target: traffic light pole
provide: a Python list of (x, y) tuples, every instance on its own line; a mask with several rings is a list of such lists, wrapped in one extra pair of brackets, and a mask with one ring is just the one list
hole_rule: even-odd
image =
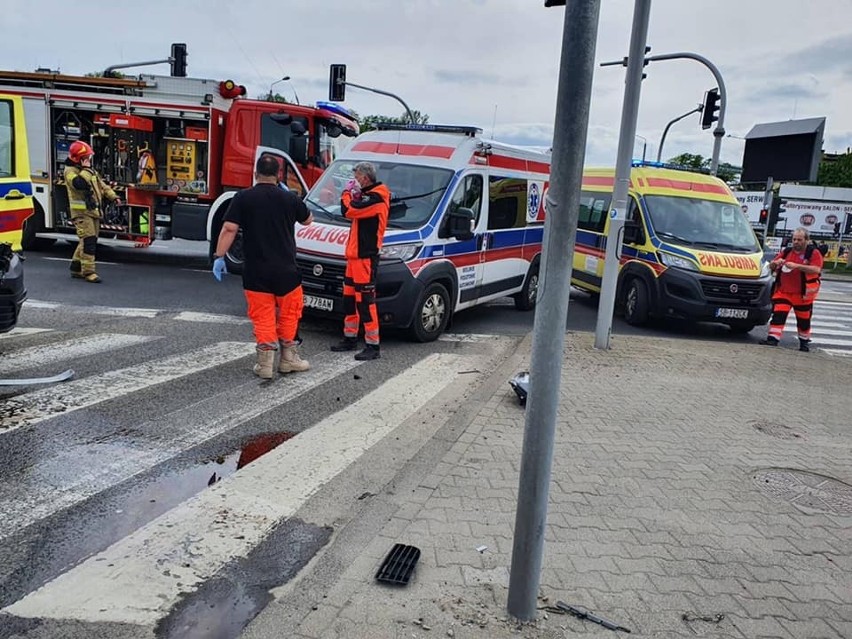
[(615, 173), (614, 191), (609, 216), (609, 227), (607, 235), (603, 277), (599, 302), (594, 347), (600, 349), (609, 349), (617, 285), (621, 236), (626, 217), (633, 145), (637, 121), (649, 21), (651, 0), (635, 0), (633, 23), (628, 55), (625, 87)]
[(411, 124), (415, 124), (415, 120), (411, 110), (405, 102), (398, 96), (389, 92), (361, 85), (346, 81), (345, 80), (342, 84), (369, 91), (394, 98), (402, 104), (406, 111)]
[(718, 86), (720, 98), (719, 114), (716, 127), (713, 133), (714, 137), (714, 142), (710, 168), (711, 175), (717, 175), (722, 140), (725, 136), (724, 121), (727, 104), (727, 96), (724, 81), (721, 74), (716, 66), (706, 58), (700, 55), (689, 52), (677, 52), (679, 53), (664, 54), (646, 57), (645, 60), (649, 62), (676, 59), (693, 59), (705, 65), (713, 74)]
[(666, 137), (669, 130), (672, 125), (694, 113), (702, 111), (703, 105), (699, 103), (697, 107), (670, 121), (666, 126), (662, 134), (658, 149), (657, 162), (661, 161), (662, 152)]

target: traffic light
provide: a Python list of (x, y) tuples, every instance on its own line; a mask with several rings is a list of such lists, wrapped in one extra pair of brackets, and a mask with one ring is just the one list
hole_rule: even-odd
[(329, 101), (340, 102), (345, 100), (346, 64), (330, 64), (329, 94)]
[(705, 95), (701, 123), (702, 129), (707, 129), (711, 127), (712, 123), (718, 120), (719, 103), (720, 97), (719, 90), (715, 88), (706, 92)]
[(766, 225), (768, 221), (768, 210), (766, 209), (762, 209), (760, 210), (759, 219), (759, 223), (762, 225)]
[(171, 70), (171, 76), (176, 77), (186, 77), (187, 61), (187, 48), (185, 43), (173, 43), (171, 46), (171, 54), (170, 58)]
[(842, 223), (838, 222), (834, 224), (834, 236), (839, 237), (841, 233), (841, 224)]
[(566, 0), (545, 0), (545, 7), (564, 6), (566, 6)]

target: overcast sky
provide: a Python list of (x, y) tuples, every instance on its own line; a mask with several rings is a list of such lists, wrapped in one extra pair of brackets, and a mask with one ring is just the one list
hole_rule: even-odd
[[(272, 82), (288, 74), (293, 80), (277, 84), (274, 89), (291, 100), (295, 91), (303, 104), (327, 99), (329, 63), (346, 63), (348, 81), (398, 94), (413, 108), (429, 115), (432, 123), (474, 124), (483, 128), (486, 136), (515, 144), (551, 146), (564, 14), (564, 8), (544, 9), (544, 0), (279, 0), (146, 0), (142, 2), (88, 0), (82, 4), (56, 0), (2, 0), (5, 8), (0, 45), (0, 64), (4, 69), (30, 71), (42, 66), (78, 75), (114, 64), (167, 57), (171, 42), (187, 42), (189, 76), (234, 80), (247, 86), (251, 98), (267, 91)], [(652, 0), (648, 42), (654, 54), (689, 51), (710, 59), (721, 71), (729, 94), (725, 128), (732, 136), (743, 136), (757, 123), (826, 116), (825, 151), (844, 152), (852, 145), (852, 0)], [(647, 157), (654, 160), (665, 123), (700, 103), (706, 90), (716, 85), (710, 72), (697, 61), (681, 60), (650, 63), (643, 85), (637, 133), (647, 140)], [(595, 68), (586, 164), (614, 165), (626, 69), (616, 66)], [(633, 0), (602, 0), (596, 61), (619, 60), (627, 54), (633, 14)], [(673, 125), (665, 144), (663, 158), (686, 152), (711, 156), (712, 131), (701, 129), (697, 113)], [(349, 87), (345, 105), (361, 114), (401, 115), (403, 109), (395, 100)], [(741, 164), (744, 141), (727, 136), (722, 145), (721, 160)], [(168, 74), (167, 64), (126, 71)], [(644, 141), (637, 138), (634, 156), (642, 156)]]

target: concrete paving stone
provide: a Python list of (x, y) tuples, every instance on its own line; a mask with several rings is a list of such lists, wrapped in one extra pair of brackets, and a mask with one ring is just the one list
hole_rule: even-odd
[(690, 600), (692, 606), (688, 612), (699, 613), (702, 615), (713, 614), (722, 614), (726, 615), (735, 614), (743, 616), (748, 616), (745, 610), (739, 602), (741, 597), (725, 593), (697, 595), (686, 593), (686, 597)]
[(443, 536), (449, 534), (456, 534), (471, 538), (472, 536), (469, 522), (449, 520), (445, 522), (427, 521), (428, 534), (436, 536)]
[(307, 616), (299, 623), (299, 631), (300, 635), (313, 638), (321, 636), (339, 617), (342, 609), (325, 604), (318, 606), (316, 610), (311, 610)]
[[(849, 582), (850, 575), (835, 574), (831, 576), (823, 583), (796, 584), (787, 582), (783, 584), (794, 596), (795, 600), (803, 602), (812, 601), (824, 601), (830, 604), (844, 604), (852, 606), (852, 600), (839, 598), (827, 584), (832, 584), (839, 585)], [(849, 612), (852, 613), (852, 607)]]
[(418, 486), (410, 491), (405, 497), (406, 501), (413, 504), (424, 504), (431, 496), (434, 489)]
[[(458, 550), (447, 548), (440, 548), (434, 549), (436, 559), (434, 564), (436, 567), (443, 568), (451, 566), (467, 566), (479, 569), (485, 568), (482, 556), (474, 547), (464, 550)], [(492, 540), (485, 540), (482, 544), (490, 546), (488, 548), (496, 548), (496, 541)], [(485, 543), (487, 541), (491, 543)]]
[(741, 632), (747, 637), (780, 637), (783, 639), (802, 639), (805, 637), (831, 637), (831, 635), (794, 634), (782, 624), (791, 622), (786, 619), (776, 619), (772, 617), (760, 617), (755, 619), (731, 614), (730, 619), (731, 623)]
[(836, 632), (838, 636), (846, 638), (852, 637), (852, 619), (840, 621), (831, 619), (823, 621)]
[(406, 535), (409, 528), (412, 523), (412, 520), (400, 518), (392, 518), (383, 528), (382, 533), (392, 539), (396, 539)]
[(417, 514), (414, 521), (425, 520), (439, 521), (444, 522), (448, 521), (448, 512), (446, 508), (438, 507), (433, 507), (434, 500), (430, 500)]
[(790, 608), (789, 604), (795, 603), (783, 598), (775, 598), (767, 597), (756, 599), (749, 597), (739, 597), (738, 602), (740, 606), (746, 612), (745, 616), (755, 619), (760, 617), (769, 616), (778, 619), (794, 620), (797, 618), (794, 611)]
[(827, 622), (821, 619), (802, 619), (793, 621), (785, 619), (778, 620), (779, 625), (792, 637), (797, 639), (806, 638), (833, 639), (848, 639), (849, 635), (840, 633)]
[(589, 572), (608, 572), (614, 574), (624, 574), (627, 572), (622, 564), (626, 561), (635, 561), (633, 560), (626, 560), (619, 558), (617, 562), (613, 557), (585, 557), (576, 555), (570, 557), (570, 561), (575, 571), (580, 573)]
[(643, 592), (656, 588), (649, 575), (640, 573), (634, 574), (627, 574), (601, 573), (600, 576), (606, 584), (606, 585), (613, 593), (636, 592)]
[(691, 593), (697, 595), (702, 595), (706, 593), (700, 586), (690, 575), (678, 576), (671, 576), (649, 575), (649, 579), (654, 585), (654, 589), (661, 593)]
[[(790, 588), (793, 584), (778, 582), (757, 582), (747, 579), (739, 579), (744, 587), (747, 594), (754, 598), (769, 597), (784, 598), (793, 601), (801, 601)], [(811, 598), (806, 596), (805, 602)]]

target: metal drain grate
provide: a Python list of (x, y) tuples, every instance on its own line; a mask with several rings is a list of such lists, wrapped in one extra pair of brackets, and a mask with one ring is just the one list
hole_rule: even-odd
[(752, 479), (762, 492), (784, 500), (805, 511), (821, 512), (839, 515), (852, 515), (852, 486), (835, 479), (814, 473), (793, 469), (773, 468), (756, 472), (752, 475)]
[(790, 440), (802, 439), (805, 437), (802, 434), (783, 424), (766, 420), (754, 420), (750, 422), (753, 428), (762, 433), (779, 439)]
[(395, 544), (384, 560), (376, 575), (378, 581), (400, 585), (404, 585), (408, 583), (421, 553), (417, 547), (400, 544)]

